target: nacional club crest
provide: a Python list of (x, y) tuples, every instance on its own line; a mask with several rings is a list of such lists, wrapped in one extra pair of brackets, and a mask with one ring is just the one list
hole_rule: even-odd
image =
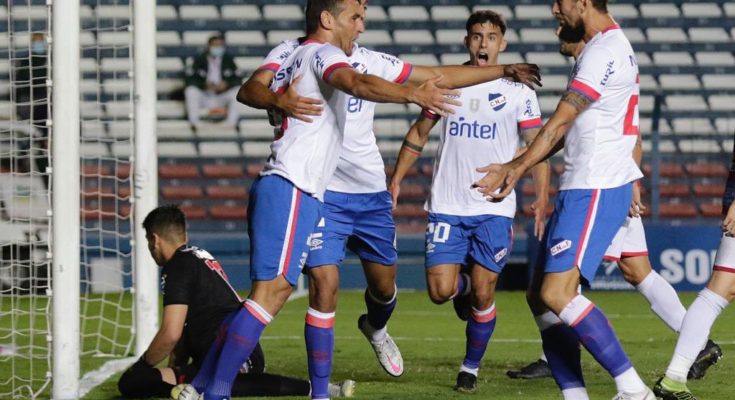
[(358, 62), (354, 62), (353, 61), (352, 66), (358, 73), (364, 74), (367, 73), (367, 69), (366, 65), (363, 64)]
[(494, 111), (500, 111), (505, 106), (507, 102), (506, 98), (502, 94), (494, 93), (490, 93), (488, 96), (488, 101), (490, 102), (490, 106), (492, 107)]

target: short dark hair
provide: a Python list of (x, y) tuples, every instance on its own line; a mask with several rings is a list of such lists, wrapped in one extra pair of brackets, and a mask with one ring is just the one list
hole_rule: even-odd
[(608, 12), (607, 7), (607, 0), (591, 0), (593, 7), (594, 8), (599, 11), (607, 13)]
[(320, 24), (321, 12), (326, 11), (336, 17), (343, 9), (343, 3), (350, 0), (308, 0), (305, 9), (306, 31), (307, 35), (314, 33), (318, 28)]
[(480, 24), (489, 23), (499, 28), (504, 36), (506, 31), (507, 27), (503, 17), (496, 12), (489, 10), (479, 10), (472, 13), (468, 19), (466, 23), (466, 30), (469, 35), (472, 27), (476, 24)]
[(208, 45), (211, 45), (213, 41), (218, 40), (224, 41), (224, 40), (223, 36), (219, 34), (215, 34), (215, 35), (210, 36), (208, 40)]
[(177, 205), (165, 205), (158, 207), (150, 212), (145, 218), (143, 222), (143, 227), (148, 235), (155, 233), (167, 239), (171, 239), (178, 240), (183, 239), (186, 235), (186, 219), (184, 214)]

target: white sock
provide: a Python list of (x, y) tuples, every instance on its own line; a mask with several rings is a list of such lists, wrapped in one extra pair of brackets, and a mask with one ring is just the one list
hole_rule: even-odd
[(684, 318), (675, 350), (674, 355), (666, 372), (666, 376), (678, 382), (686, 382), (688, 371), (706, 342), (712, 325), (724, 308), (729, 304), (727, 300), (714, 292), (705, 287), (699, 294), (688, 310)]
[(655, 271), (651, 271), (646, 277), (636, 288), (649, 302), (654, 313), (670, 327), (674, 332), (679, 332), (686, 311), (673, 287)]
[(579, 387), (575, 388), (566, 389), (562, 390), (563, 400), (590, 400), (585, 387)]
[(471, 374), (475, 376), (477, 376), (479, 371), (479, 368), (472, 368), (466, 367), (463, 363), (460, 368), (460, 372), (466, 372)]
[(646, 390), (648, 388), (645, 384), (641, 379), (633, 367), (632, 367), (615, 377), (614, 378), (618, 392), (631, 393), (639, 393)]
[(546, 357), (544, 352), (542, 352), (539, 358), (540, 360), (544, 360), (543, 361), (548, 363), (548, 361)]

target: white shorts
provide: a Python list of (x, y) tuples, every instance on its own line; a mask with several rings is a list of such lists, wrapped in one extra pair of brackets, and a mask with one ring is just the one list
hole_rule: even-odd
[(716, 255), (713, 269), (716, 271), (735, 273), (735, 238), (723, 235)]
[(648, 252), (644, 228), (640, 217), (632, 217), (628, 216), (625, 223), (618, 231), (612, 242), (605, 252), (604, 259), (607, 260), (618, 261), (620, 258), (642, 256), (647, 256)]

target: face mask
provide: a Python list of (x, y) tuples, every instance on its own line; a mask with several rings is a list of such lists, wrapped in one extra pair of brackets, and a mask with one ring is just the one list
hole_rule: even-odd
[(34, 41), (31, 45), (31, 50), (33, 54), (45, 54), (46, 52), (46, 46), (44, 42), (38, 41)]
[(225, 52), (225, 48), (223, 47), (211, 47), (209, 50), (210, 54), (214, 57), (221, 57), (223, 56)]

